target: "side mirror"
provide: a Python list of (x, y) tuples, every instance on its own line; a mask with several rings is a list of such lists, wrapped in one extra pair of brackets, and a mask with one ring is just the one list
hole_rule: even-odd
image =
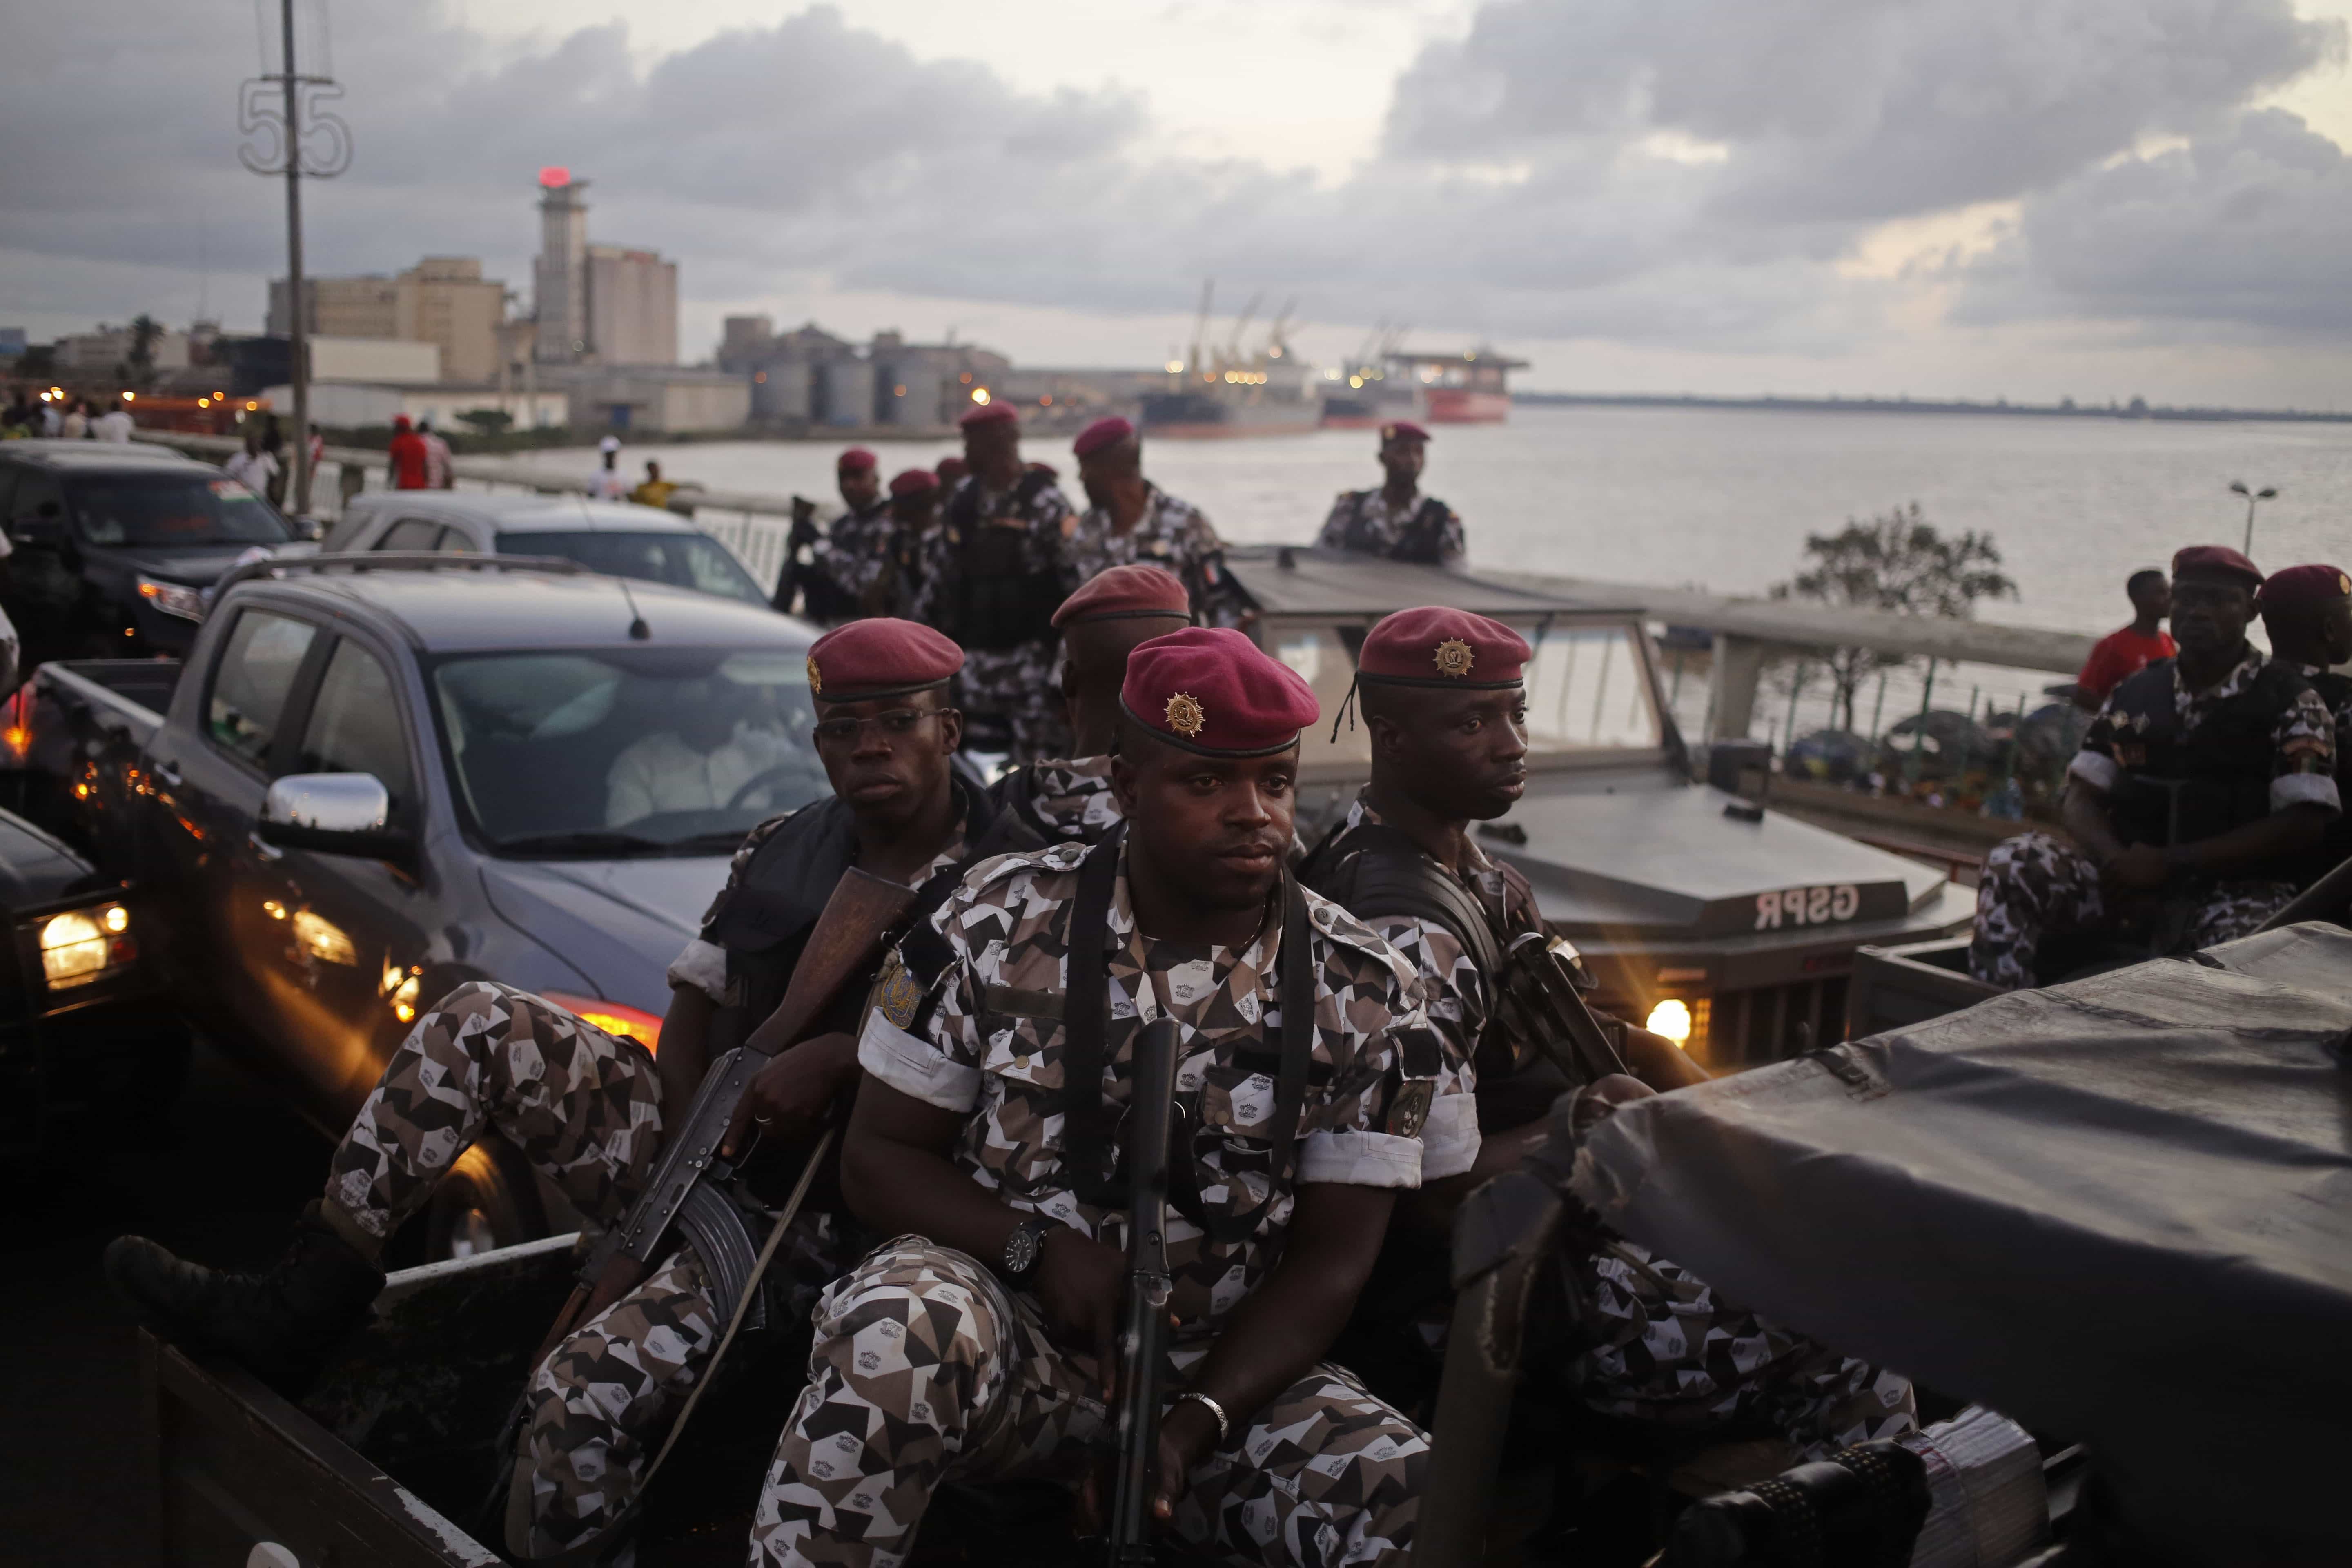
[(313, 542), (322, 540), (326, 531), (326, 524), (320, 519), (306, 514), (289, 514), (288, 520), (299, 540)]
[(414, 852), (414, 836), (391, 825), (389, 795), (382, 782), (368, 773), (291, 774), (273, 782), (268, 792), (255, 832), (263, 842), (279, 847), (404, 862)]

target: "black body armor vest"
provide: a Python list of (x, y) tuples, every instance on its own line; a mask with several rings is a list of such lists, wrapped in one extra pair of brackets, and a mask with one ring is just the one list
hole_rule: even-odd
[(1366, 501), (1360, 497), (1348, 530), (1344, 547), (1349, 550), (1378, 554), (1392, 560), (1416, 563), (1438, 564), (1444, 563), (1443, 544), (1449, 509), (1436, 498), (1426, 496), (1392, 544), (1381, 539), (1365, 512)]
[(1472, 1052), (1481, 1131), (1505, 1131), (1540, 1117), (1571, 1084), (1538, 1042), (1518, 1038), (1499, 1003), (1505, 965), (1504, 940), (1472, 891), (1424, 854), (1408, 834), (1388, 825), (1366, 823), (1351, 832), (1335, 828), (1301, 864), (1299, 880), (1368, 922), (1383, 916), (1402, 916), (1434, 922), (1453, 935), (1485, 977), (1493, 1006)]
[[(944, 622), (940, 630), (970, 650), (1005, 651), (1055, 636), (1051, 617), (1066, 595), (1057, 566), (1031, 570), (1024, 561), (1031, 526), (1024, 518), (1019, 527), (998, 524), (982, 514), (978, 484), (961, 485), (949, 504), (943, 524), (950, 533), (950, 570), (953, 574), (940, 597)], [(1026, 471), (1004, 503), (1022, 510), (1055, 480), (1045, 473)]]
[(2184, 731), (2174, 702), (2174, 660), (2155, 660), (2120, 684), (2111, 697), (2117, 747), (2140, 749), (2138, 759), (2125, 763), (2110, 802), (2115, 826), (2126, 841), (2159, 847), (2200, 842), (2268, 816), (2274, 767), (2273, 736), (2279, 721), (2308, 683), (2283, 662), (2268, 661), (2243, 690), (2210, 707), (2194, 731)]

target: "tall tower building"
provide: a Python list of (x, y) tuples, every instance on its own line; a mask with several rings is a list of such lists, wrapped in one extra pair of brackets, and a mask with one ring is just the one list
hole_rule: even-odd
[(541, 363), (576, 363), (591, 352), (586, 265), (586, 205), (580, 197), (589, 182), (574, 179), (567, 168), (548, 166), (540, 171), (542, 245), (535, 268), (535, 306), (538, 326), (534, 357)]

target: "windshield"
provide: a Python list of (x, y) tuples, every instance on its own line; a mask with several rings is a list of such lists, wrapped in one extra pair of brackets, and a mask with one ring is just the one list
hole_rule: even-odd
[(782, 650), (630, 649), (457, 656), (436, 663), (432, 673), (437, 710), (460, 792), (474, 821), (496, 848), (511, 854), (581, 858), (730, 851), (758, 822), (820, 797), (829, 787), (809, 736), (814, 719), (803, 653)]
[(155, 548), (282, 543), (293, 538), (293, 531), (267, 501), (239, 481), (216, 474), (173, 472), (78, 475), (66, 480), (77, 528), (82, 539), (92, 545)]
[[(1526, 674), (1530, 759), (1654, 749), (1663, 744), (1662, 724), (1652, 700), (1646, 668), (1631, 626), (1604, 625), (1544, 628), (1531, 622), (1513, 626), (1536, 647)], [(1269, 651), (1309, 681), (1325, 719), (1302, 737), (1302, 764), (1341, 763), (1370, 769), (1370, 738), (1359, 717), (1340, 721), (1333, 732), (1354, 676), (1353, 647), (1360, 645), (1365, 626), (1280, 626), (1266, 638)]]
[(501, 533), (497, 541), (499, 553), (555, 556), (572, 560), (596, 573), (662, 583), (767, 605), (770, 600), (726, 547), (704, 535), (688, 532), (628, 532), (578, 531)]

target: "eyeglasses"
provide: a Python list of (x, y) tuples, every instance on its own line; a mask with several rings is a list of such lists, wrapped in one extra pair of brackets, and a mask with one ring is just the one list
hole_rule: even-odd
[(877, 728), (885, 739), (898, 739), (911, 735), (924, 721), (948, 710), (894, 709), (866, 718), (837, 717), (820, 721), (811, 731), (819, 746), (838, 747), (856, 744), (869, 725)]

